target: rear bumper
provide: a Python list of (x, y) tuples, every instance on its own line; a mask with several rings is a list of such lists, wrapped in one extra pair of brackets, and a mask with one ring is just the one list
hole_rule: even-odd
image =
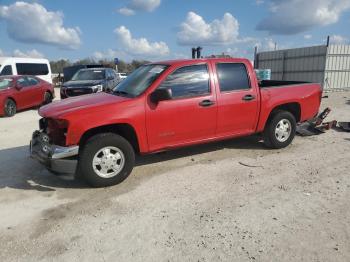
[(75, 173), (78, 162), (76, 158), (79, 152), (79, 146), (64, 147), (50, 144), (49, 141), (49, 137), (43, 132), (39, 131), (35, 131), (32, 136), (32, 140), (30, 142), (30, 153), (31, 157), (37, 160), (42, 164), (52, 171), (60, 173), (73, 174)]

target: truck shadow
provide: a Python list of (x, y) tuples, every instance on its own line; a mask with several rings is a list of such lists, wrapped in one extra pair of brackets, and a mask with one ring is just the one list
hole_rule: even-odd
[(265, 150), (267, 149), (261, 141), (260, 137), (256, 135), (252, 136), (227, 140), (192, 146), (176, 149), (174, 150), (161, 152), (159, 153), (142, 156), (137, 157), (136, 162), (136, 166), (148, 165), (149, 164), (181, 158), (198, 155), (221, 150), (226, 149), (231, 149), (254, 150)]
[(55, 188), (82, 188), (86, 187), (83, 183), (70, 179), (66, 179), (53, 175), (42, 166), (34, 160), (30, 158), (29, 153), (28, 146), (18, 147), (0, 150), (0, 189), (8, 187), (11, 188), (27, 190), (48, 191), (55, 191)]
[[(36, 161), (30, 158), (27, 146), (18, 147), (0, 150), (0, 190), (4, 188), (9, 188), (40, 191), (44, 192), (55, 191), (60, 188), (75, 189), (80, 189), (89, 188), (85, 183), (73, 179), (73, 176), (60, 176), (54, 175)], [(227, 149), (252, 150), (264, 150), (266, 149), (257, 136), (249, 137), (206, 144), (188, 147), (166, 152), (156, 154), (136, 157), (136, 167), (140, 167), (151, 164), (193, 156), (192, 160), (197, 155)], [(130, 191), (136, 187), (145, 180), (149, 179), (154, 176), (163, 172), (147, 172), (147, 174), (128, 178), (125, 182), (121, 183), (125, 186), (121, 191)]]

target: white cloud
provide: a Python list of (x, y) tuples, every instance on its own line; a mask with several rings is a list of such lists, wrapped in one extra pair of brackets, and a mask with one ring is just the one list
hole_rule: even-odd
[(121, 14), (127, 16), (131, 16), (135, 14), (135, 11), (129, 8), (125, 7), (121, 8), (117, 11)]
[(225, 13), (221, 20), (216, 19), (209, 23), (208, 23), (199, 15), (194, 12), (189, 12), (185, 21), (181, 24), (181, 28), (177, 35), (177, 39), (179, 44), (184, 45), (224, 45), (233, 43), (238, 41), (239, 31), (239, 24), (236, 18), (229, 13)]
[(161, 0), (130, 0), (127, 6), (119, 9), (118, 12), (123, 15), (130, 16), (130, 15), (134, 15), (136, 11), (142, 11), (151, 12), (155, 10), (161, 4)]
[[(255, 46), (257, 46), (259, 51), (271, 51), (276, 49), (274, 48), (278, 46), (277, 45), (275, 41), (271, 38), (264, 38), (264, 39), (255, 43)], [(281, 48), (283, 48), (282, 46)]]
[(21, 57), (38, 58), (44, 58), (44, 55), (35, 49), (31, 50), (30, 50), (23, 52), (21, 50), (17, 49), (13, 51), (13, 56), (17, 57)]
[(122, 59), (125, 60), (129, 60), (129, 58), (127, 54), (125, 52), (117, 50), (109, 49), (105, 50), (107, 51), (97, 51), (93, 53), (93, 58), (97, 60), (101, 60), (106, 59), (110, 60), (116, 58)]
[(333, 44), (347, 44), (349, 41), (349, 39), (343, 36), (339, 35), (332, 35), (330, 38), (330, 43)]
[(280, 0), (270, 0), (270, 15), (261, 21), (257, 26), (258, 30), (268, 31), (271, 34), (289, 35), (304, 32), (314, 27), (320, 26), (324, 26), (336, 23), (344, 12), (350, 9), (350, 0), (291, 0), (286, 1)]
[(307, 34), (303, 36), (305, 40), (306, 38), (307, 40), (312, 38), (312, 35), (311, 34)]
[(37, 58), (43, 58), (45, 57), (44, 54), (43, 54), (35, 49), (24, 51), (18, 50), (20, 49), (15, 49), (12, 53), (8, 53), (3, 51), (0, 48), (0, 56), (5, 56), (20, 57)]
[(79, 47), (81, 43), (80, 36), (80, 32), (79, 28), (67, 28), (63, 26), (63, 13), (49, 11), (44, 7), (37, 3), (15, 2), (14, 4), (7, 6), (0, 6), (0, 21), (2, 20), (6, 22), (8, 35), (13, 39), (20, 42), (29, 43), (38, 43), (57, 46), (61, 48), (71, 49), (75, 49)]
[(225, 54), (232, 56), (236, 56), (240, 54), (240, 52), (238, 48), (236, 47), (232, 48), (227, 48)]
[(120, 43), (124, 47), (125, 52), (133, 56), (155, 57), (159, 57), (164, 56), (169, 54), (169, 48), (166, 43), (161, 41), (159, 42), (150, 42), (145, 38), (141, 38), (137, 39), (133, 38), (131, 32), (124, 26), (120, 26), (114, 30)]

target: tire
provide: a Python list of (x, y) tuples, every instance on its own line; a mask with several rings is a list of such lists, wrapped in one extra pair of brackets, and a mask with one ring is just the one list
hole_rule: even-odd
[(294, 115), (287, 111), (278, 110), (273, 113), (265, 127), (263, 134), (263, 137), (265, 145), (270, 148), (277, 149), (283, 148), (288, 146), (293, 140), (295, 136), (296, 128), (296, 121)]
[(17, 110), (16, 104), (14, 100), (10, 99), (7, 99), (5, 102), (4, 106), (4, 110), (5, 116), (10, 117), (14, 116), (16, 114)]
[(104, 187), (118, 184), (125, 180), (130, 174), (133, 169), (135, 162), (135, 153), (133, 148), (127, 140), (117, 134), (111, 133), (103, 133), (91, 137), (83, 146), (79, 158), (78, 170), (76, 176), (77, 178), (85, 180), (91, 187)]
[(47, 91), (46, 93), (45, 91), (43, 104), (45, 105), (51, 103), (53, 99), (53, 97), (51, 93)]

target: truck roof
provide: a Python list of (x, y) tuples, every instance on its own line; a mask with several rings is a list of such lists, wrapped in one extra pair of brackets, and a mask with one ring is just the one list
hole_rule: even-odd
[(249, 60), (245, 58), (203, 58), (199, 59), (184, 59), (172, 60), (168, 60), (151, 63), (152, 64), (165, 64), (169, 65), (188, 64), (193, 64), (203, 62), (207, 62), (211, 61), (218, 62), (226, 62), (245, 63), (251, 63), (250, 60)]

